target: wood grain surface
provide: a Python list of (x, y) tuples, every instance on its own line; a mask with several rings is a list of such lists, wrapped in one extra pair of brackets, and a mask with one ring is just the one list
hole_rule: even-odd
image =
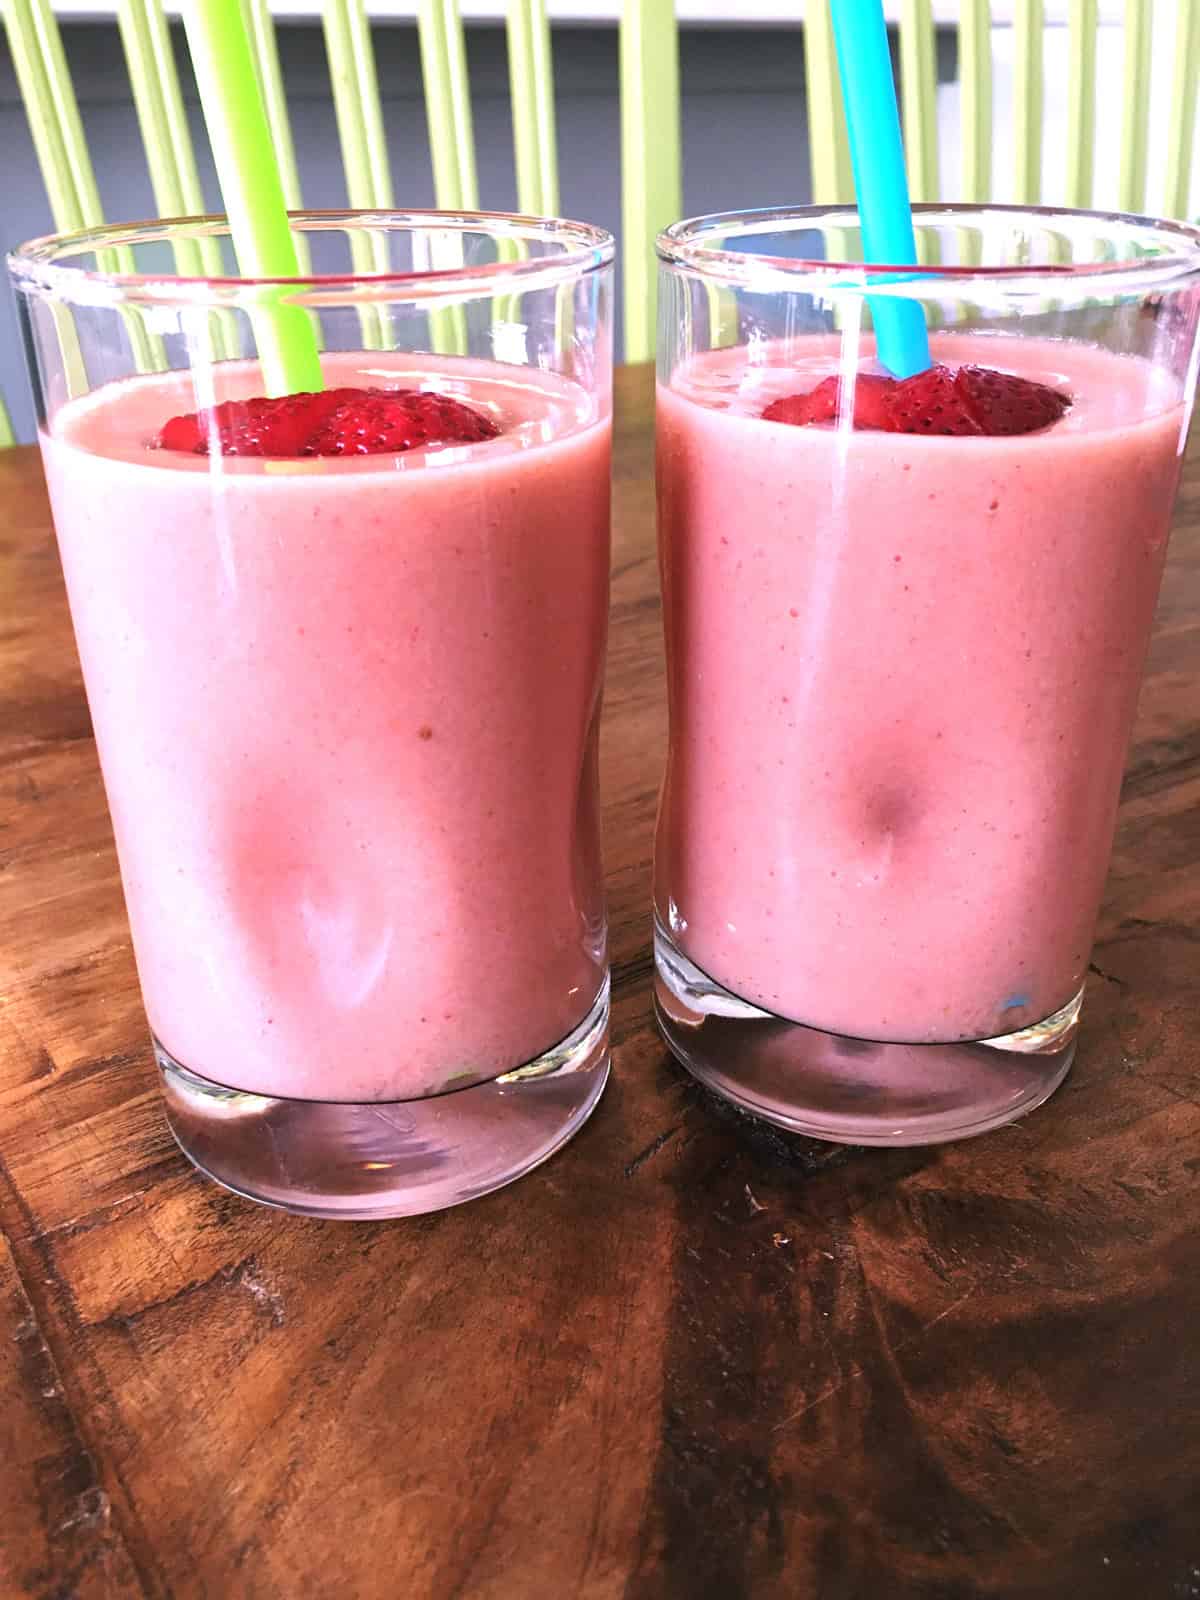
[(858, 1600), (862, 1597), (1190, 1600), (1200, 1586), (1200, 452), (1189, 466), (1131, 763), (1076, 1070), (1056, 1099), (1028, 1120), (974, 1142), (917, 1152), (856, 1151), (779, 1137), (721, 1108), (672, 1066), (650, 1023), (649, 860), (665, 725), (654, 561), (650, 374), (632, 369), (619, 377), (614, 609), (603, 763), (615, 978), (615, 1078), (593, 1121), (567, 1150), (518, 1185), (456, 1211), (416, 1221), (345, 1225), (263, 1211), (201, 1180), (175, 1151), (160, 1113), (109, 828), (37, 461), (27, 449), (0, 456), (0, 1596), (484, 1600)]

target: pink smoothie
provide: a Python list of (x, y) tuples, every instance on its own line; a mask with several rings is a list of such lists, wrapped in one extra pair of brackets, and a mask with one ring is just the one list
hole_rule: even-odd
[[(269, 1095), (359, 1101), (414, 1097), (497, 1075), (547, 1051), (583, 1019), (603, 983), (605, 941), (595, 794), (596, 735), (607, 621), (610, 428), (578, 387), (518, 368), (429, 357), (329, 356), (327, 382), (435, 387), (488, 410), (505, 431), (488, 444), (354, 460), (208, 460), (147, 450), (146, 442), (171, 414), (196, 408), (188, 382), (156, 377), (113, 385), (63, 409), (43, 444), (55, 519), (116, 836), (146, 1009), (156, 1036), (183, 1065), (212, 1080)], [(232, 368), (219, 398), (261, 391), (252, 369)]]
[(1000, 1035), (1039, 1021), (1068, 1002), (1083, 982), (1108, 860), (1120, 781), (1164, 556), (1186, 422), (1180, 391), (1146, 363), (1078, 344), (965, 335), (934, 338), (935, 360), (1000, 367), (1071, 392), (1074, 406), (1050, 431), (1016, 438), (914, 437), (763, 422), (758, 413), (776, 396), (806, 390), (833, 369), (828, 346), (781, 368), (782, 351), (733, 349), (699, 357), (659, 393), (659, 491), (672, 731), (655, 860), (657, 911), (687, 956), (727, 989), (776, 1014), (836, 1033), (924, 1043)]

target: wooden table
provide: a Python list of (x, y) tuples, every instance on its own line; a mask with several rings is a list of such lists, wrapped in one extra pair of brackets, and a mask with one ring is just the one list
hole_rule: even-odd
[(2, 1596), (382, 1597), (386, 1600), (858, 1600), (862, 1597), (1183, 1600), (1200, 1594), (1200, 454), (1194, 450), (1151, 658), (1075, 1073), (1049, 1106), (1008, 1130), (944, 1149), (886, 1152), (822, 1146), (757, 1128), (708, 1100), (669, 1061), (650, 1024), (649, 859), (664, 723), (653, 535), (649, 375), (633, 369), (619, 378), (614, 615), (604, 758), (615, 981), (615, 1077), (594, 1120), (565, 1152), (516, 1186), (459, 1210), (415, 1221), (349, 1225), (293, 1218), (255, 1207), (201, 1180), (175, 1151), (159, 1109), (109, 829), (36, 457), (23, 449), (0, 457), (0, 1586)]

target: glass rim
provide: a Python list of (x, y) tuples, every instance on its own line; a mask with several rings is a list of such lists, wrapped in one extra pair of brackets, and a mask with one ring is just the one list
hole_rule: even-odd
[(1091, 224), (1090, 235), (1151, 235), (1173, 246), (1153, 254), (1083, 262), (958, 265), (906, 264), (783, 257), (751, 250), (717, 248), (707, 241), (715, 235), (800, 231), (818, 226), (858, 228), (859, 214), (855, 204), (793, 206), (718, 213), (681, 220), (657, 234), (656, 253), (662, 265), (702, 278), (741, 286), (803, 292), (817, 282), (822, 293), (832, 289), (863, 290), (902, 297), (923, 297), (943, 286), (994, 284), (1009, 293), (1020, 293), (1027, 285), (1043, 292), (1048, 280), (1060, 288), (1102, 282), (1107, 290), (1167, 284), (1200, 275), (1200, 228), (1181, 221), (1118, 212), (1010, 204), (931, 202), (912, 206), (918, 224), (939, 219), (946, 228), (964, 227), (990, 218), (1000, 222), (1024, 218), (1048, 234), (1078, 232), (1080, 224)]
[(141, 244), (229, 237), (228, 217), (221, 213), (116, 223), (35, 238), (16, 247), (5, 258), (15, 286), (25, 292), (40, 292), (72, 305), (107, 305), (141, 302), (163, 305), (237, 306), (276, 297), (281, 289), (305, 305), (337, 303), (343, 300), (471, 298), (502, 292), (515, 282), (524, 291), (574, 280), (610, 265), (615, 260), (615, 238), (602, 227), (567, 219), (488, 211), (339, 209), (289, 211), (296, 233), (439, 230), (462, 233), (476, 232), (517, 241), (561, 241), (565, 247), (559, 255), (403, 272), (356, 272), (275, 277), (121, 272), (70, 264), (59, 258), (88, 252), (113, 251)]

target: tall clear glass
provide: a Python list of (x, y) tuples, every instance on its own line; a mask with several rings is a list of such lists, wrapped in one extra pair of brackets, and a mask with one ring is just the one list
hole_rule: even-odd
[[(490, 215), (312, 213), (293, 219), (310, 275), (277, 283), (239, 280), (224, 221), (204, 218), (111, 228), (30, 243), (10, 257), (38, 394), (43, 458), (117, 843), (138, 968), (173, 1134), (199, 1168), (244, 1195), (295, 1211), (352, 1218), (440, 1209), (514, 1180), (570, 1138), (594, 1108), (608, 1074), (608, 982), (597, 798), (597, 745), (608, 597), (612, 238), (583, 224)], [(354, 390), (315, 446), (311, 400), (273, 411), (266, 456), (252, 400), (267, 391), (257, 345), (284, 317), (307, 319), (319, 342), (326, 390)]]
[[(865, 264), (854, 210), (802, 209), (709, 217), (676, 225), (661, 235), (658, 472), (671, 737), (655, 854), (657, 1016), (672, 1050), (698, 1078), (745, 1109), (790, 1129), (835, 1141), (903, 1145), (951, 1140), (1007, 1123), (1047, 1099), (1070, 1067), (1144, 655), (1153, 617), (1196, 380), (1200, 232), (1130, 217), (994, 207), (918, 208), (919, 270)], [(1000, 370), (992, 396), (1017, 393), (1027, 412), (949, 437), (947, 417), (870, 413), (887, 386), (872, 327), (916, 314), (950, 383), (964, 367)], [(1027, 433), (1029, 404), (1049, 387), (1064, 416)]]

